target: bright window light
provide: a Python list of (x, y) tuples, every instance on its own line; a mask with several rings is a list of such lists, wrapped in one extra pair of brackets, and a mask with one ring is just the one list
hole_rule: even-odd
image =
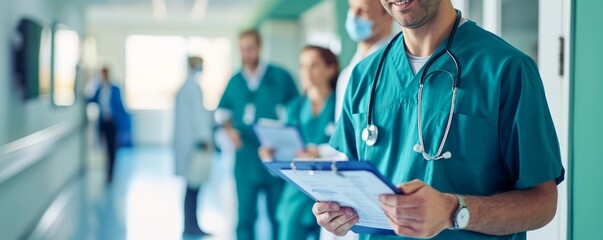
[(232, 73), (231, 44), (228, 38), (214, 38), (190, 37), (188, 40), (188, 54), (192, 56), (201, 56), (204, 60), (204, 71), (199, 81), (203, 91), (204, 101), (205, 107), (212, 110), (217, 108), (217, 106), (228, 81)]
[(135, 35), (127, 38), (126, 47), (126, 97), (127, 105), (132, 109), (150, 110), (151, 109), (169, 109), (173, 104), (173, 95), (185, 79), (186, 59), (186, 43), (185, 38), (177, 36), (149, 36)]
[(72, 30), (64, 29), (60, 29), (55, 32), (55, 37), (54, 42), (56, 55), (54, 57), (54, 67), (53, 92), (54, 103), (59, 106), (69, 106), (75, 103), (75, 87), (77, 74), (77, 70), (80, 57), (80, 39), (78, 33)]
[(172, 109), (176, 93), (187, 77), (187, 56), (201, 56), (204, 60), (204, 72), (199, 81), (204, 94), (204, 102), (207, 108), (216, 109), (223, 91), (231, 74), (231, 50), (230, 41), (226, 38), (214, 38), (170, 36), (132, 35), (126, 39), (126, 67), (125, 96), (127, 105), (130, 109), (139, 110), (165, 110)]

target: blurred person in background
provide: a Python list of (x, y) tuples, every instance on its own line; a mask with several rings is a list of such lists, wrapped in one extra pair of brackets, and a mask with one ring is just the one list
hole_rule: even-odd
[(213, 155), (212, 146), (213, 113), (206, 109), (203, 103), (203, 97), (199, 82), (203, 72), (203, 60), (198, 57), (188, 57), (188, 77), (176, 95), (174, 114), (174, 129), (173, 144), (175, 163), (175, 174), (184, 177), (186, 181), (186, 191), (184, 203), (184, 226), (183, 235), (194, 236), (206, 236), (209, 235), (199, 227), (197, 215), (198, 203), (198, 197), (200, 190), (201, 184), (207, 180)]
[[(300, 57), (300, 78), (305, 95), (296, 98), (286, 105), (286, 124), (298, 127), (303, 138), (308, 145), (305, 150), (298, 153), (297, 157), (303, 159), (324, 158), (329, 156), (321, 155), (321, 148), (332, 148), (328, 143), (334, 128), (335, 96), (334, 91), (339, 73), (339, 67), (337, 57), (328, 49), (316, 46), (307, 46), (302, 49)], [(291, 184), (286, 184), (278, 206), (277, 217), (279, 223), (278, 240), (305, 240), (309, 237), (318, 238), (320, 229), (312, 212), (312, 207), (315, 201), (306, 195)], [(263, 146), (259, 152), (263, 161), (271, 161), (273, 154), (273, 150)]]
[(267, 208), (272, 230), (272, 239), (277, 237), (278, 225), (275, 217), (278, 203), (284, 182), (268, 173), (258, 155), (259, 141), (252, 128), (253, 124), (259, 119), (271, 119), (276, 120), (284, 114), (283, 109), (285, 104), (299, 95), (297, 88), (290, 74), (282, 68), (260, 61), (261, 38), (257, 30), (248, 30), (240, 34), (239, 41), (242, 60), (242, 70), (234, 75), (230, 80), (223, 95), (216, 112), (216, 120), (223, 128), (233, 143), (236, 149), (234, 172), (238, 201), (238, 220), (236, 230), (237, 240), (255, 239), (254, 224), (257, 218), (257, 201), (259, 192), (265, 192), (267, 200)]
[(109, 68), (103, 67), (100, 74), (101, 82), (98, 86), (93, 96), (89, 101), (95, 103), (99, 106), (99, 116), (98, 123), (99, 135), (104, 141), (108, 160), (107, 163), (107, 175), (106, 179), (109, 184), (113, 181), (116, 155), (118, 147), (131, 144), (130, 119), (129, 115), (125, 109), (119, 87), (111, 83)]
[(357, 43), (357, 49), (349, 64), (341, 71), (338, 81), (336, 92), (336, 104), (335, 119), (338, 120), (342, 107), (342, 102), (353, 68), (363, 59), (377, 50), (385, 46), (392, 37), (392, 33), (393, 19), (383, 7), (379, 1), (369, 0), (348, 0), (349, 8), (345, 24), (346, 31), (351, 39)]
[[(349, 7), (347, 17), (345, 23), (345, 27), (349, 37), (357, 43), (356, 51), (350, 62), (340, 73), (336, 88), (335, 121), (338, 121), (342, 110), (342, 105), (344, 97), (352, 71), (357, 64), (366, 57), (381, 48), (385, 46), (392, 37), (392, 31), (393, 19), (383, 7), (379, 1), (369, 0), (348, 0)], [(338, 237), (331, 233), (323, 230), (320, 239), (325, 240), (329, 240), (346, 239), (344, 240), (358, 239), (358, 235), (352, 232), (343, 237)], [(335, 159), (343, 159), (347, 158), (344, 154), (337, 151), (329, 153), (324, 152), (323, 155), (328, 155)], [(329, 151), (329, 147), (324, 150)]]

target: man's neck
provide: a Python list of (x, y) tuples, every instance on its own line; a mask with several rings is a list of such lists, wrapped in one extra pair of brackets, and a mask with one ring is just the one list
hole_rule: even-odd
[(259, 60), (257, 63), (253, 64), (249, 64), (245, 66), (245, 70), (246, 68), (248, 72), (252, 74), (256, 74), (260, 65), (260, 64)]
[(439, 13), (436, 13), (434, 17), (422, 26), (414, 29), (408, 28), (403, 28), (404, 36), (404, 42), (407, 50), (411, 55), (424, 57), (432, 55), (440, 45), (450, 34), (456, 18), (456, 13), (454, 9), (455, 8), (442, 6)]
[(311, 102), (316, 103), (321, 103), (326, 101), (331, 92), (331, 89), (327, 87), (313, 87), (309, 89), (308, 88), (307, 95)]

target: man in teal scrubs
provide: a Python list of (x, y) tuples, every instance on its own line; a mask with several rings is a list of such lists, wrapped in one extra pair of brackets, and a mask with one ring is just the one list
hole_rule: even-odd
[(257, 197), (260, 192), (265, 192), (267, 197), (267, 207), (273, 233), (273, 239), (277, 236), (277, 224), (275, 218), (276, 209), (283, 185), (283, 181), (270, 175), (263, 166), (258, 155), (259, 142), (251, 126), (259, 119), (278, 119), (280, 115), (284, 115), (284, 107), (286, 103), (299, 95), (297, 88), (291, 76), (283, 69), (276, 66), (260, 62), (259, 55), (261, 42), (259, 33), (253, 29), (242, 33), (239, 38), (243, 69), (232, 77), (219, 104), (216, 119), (223, 127), (237, 149), (235, 160), (235, 178), (238, 200), (238, 207), (237, 240), (255, 239), (254, 224), (257, 217)]
[[(526, 239), (526, 231), (543, 227), (555, 216), (557, 201), (557, 184), (564, 180), (564, 175), (557, 138), (545, 97), (543, 85), (534, 61), (498, 37), (482, 29), (469, 20), (461, 19), (450, 47), (451, 52), (456, 55), (462, 71), (449, 133), (442, 150), (450, 157), (438, 160), (426, 160), (415, 145), (420, 142), (418, 131), (418, 100), (419, 81), (425, 64), (434, 53), (444, 49), (457, 18), (457, 13), (449, 0), (381, 0), (384, 7), (402, 27), (402, 36), (395, 39), (384, 63), (375, 93), (372, 122), (379, 130), (375, 146), (368, 146), (360, 136), (366, 125), (372, 86), (383, 49), (365, 59), (353, 71), (344, 101), (342, 114), (330, 143), (350, 158), (370, 161), (390, 180), (399, 187), (403, 194), (380, 196), (383, 211), (389, 219), (390, 226), (398, 236), (363, 235), (360, 239), (408, 239), (421, 238), (444, 239)], [(446, 131), (452, 96), (452, 83), (457, 71), (451, 57), (445, 54), (433, 63), (429, 69), (422, 95), (421, 124), (424, 151), (435, 156)], [(313, 211), (319, 224), (337, 235), (345, 234), (358, 220), (357, 212), (333, 203), (323, 202), (314, 204)]]

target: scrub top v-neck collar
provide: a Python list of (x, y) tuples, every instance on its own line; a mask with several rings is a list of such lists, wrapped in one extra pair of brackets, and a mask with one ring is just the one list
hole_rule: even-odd
[[(404, 34), (402, 33), (390, 52), (390, 56), (387, 57), (386, 61), (390, 61), (394, 64), (389, 65), (396, 66), (400, 66), (399, 68), (397, 67), (395, 71), (399, 80), (395, 81), (398, 88), (403, 89), (409, 88), (410, 84), (416, 83), (418, 84), (420, 76), (424, 69), (424, 67), (420, 68), (415, 75), (413, 71), (408, 58), (406, 49), (404, 41)], [(457, 41), (460, 34), (461, 36), (465, 28), (464, 26), (468, 24), (473, 24), (475, 23), (467, 19), (462, 19), (461, 22), (457, 28), (456, 36), (455, 37)], [(433, 53), (436, 53), (444, 49), (447, 43), (449, 36), (447, 36)], [(455, 43), (453, 42), (450, 48), (455, 48)], [(407, 79), (411, 81), (405, 82), (401, 82)]]

